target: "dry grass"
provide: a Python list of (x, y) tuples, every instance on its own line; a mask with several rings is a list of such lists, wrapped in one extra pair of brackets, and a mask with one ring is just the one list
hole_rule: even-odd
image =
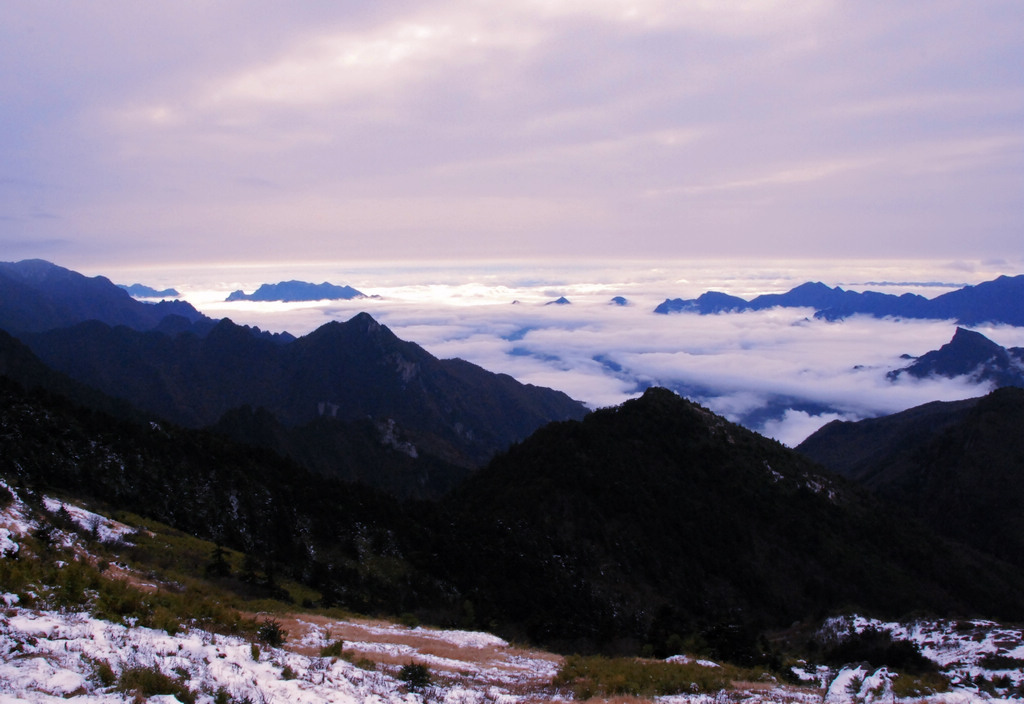
[[(367, 619), (350, 619), (342, 620), (311, 614), (276, 615), (275, 618), (289, 634), (284, 647), (294, 652), (312, 656), (318, 655), (323, 645), (340, 640), (344, 641), (344, 653), (359, 658), (364, 658), (386, 668), (396, 668), (412, 662), (427, 665), (438, 679), (459, 682), (465, 685), (494, 685), (532, 701), (551, 701), (551, 675), (562, 664), (562, 657), (549, 653), (493, 644), (477, 647), (457, 643), (445, 638), (444, 632), (428, 628), (409, 628), (386, 622)], [(383, 652), (367, 646), (376, 644), (396, 646), (391, 652)]]

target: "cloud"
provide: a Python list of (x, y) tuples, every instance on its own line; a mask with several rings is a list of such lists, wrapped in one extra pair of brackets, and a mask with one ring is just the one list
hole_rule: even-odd
[(839, 414), (829, 413), (818, 415), (812, 415), (803, 411), (787, 409), (782, 418), (777, 420), (770, 420), (765, 423), (762, 431), (766, 436), (771, 437), (790, 447), (794, 447), (824, 425), (835, 420), (844, 421), (855, 421), (861, 418), (854, 416), (844, 416)]
[(1020, 120), (1024, 81), (1015, 67), (1024, 15), (1019, 2), (994, 0), (981, 12), (954, 2), (903, 5), (781, 2), (551, 1), (308, 4), (299, 9), (266, 2), (162, 6), (117, 2), (102, 6), (76, 1), (0, 9), (0, 100), (5, 104), (0, 209), (8, 213), (24, 197), (15, 182), (48, 184), (31, 205), (64, 221), (1, 222), (39, 239), (75, 238), (81, 254), (104, 242), (127, 263), (153, 262), (168, 255), (144, 241), (172, 239), (197, 261), (243, 255), (268, 261), (330, 257), (452, 257), (469, 256), (737, 256), (875, 256), (897, 252), (967, 259), (1005, 256), (1020, 229)]

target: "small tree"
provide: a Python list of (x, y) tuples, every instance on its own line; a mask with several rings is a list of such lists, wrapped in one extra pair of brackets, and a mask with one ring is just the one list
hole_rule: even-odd
[(210, 556), (210, 560), (205, 567), (205, 572), (208, 577), (217, 578), (229, 577), (231, 574), (231, 568), (226, 558), (227, 554), (220, 544), (217, 544), (212, 552)]
[(425, 665), (416, 663), (409, 663), (402, 667), (399, 674), (399, 679), (406, 684), (409, 690), (413, 691), (425, 688), (431, 684), (432, 678), (429, 668)]
[(287, 631), (283, 629), (278, 621), (266, 618), (257, 630), (257, 639), (273, 647), (279, 647), (284, 643), (287, 637)]

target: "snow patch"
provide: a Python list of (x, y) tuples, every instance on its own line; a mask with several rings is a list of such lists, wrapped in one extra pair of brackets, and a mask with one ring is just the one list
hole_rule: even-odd
[(64, 510), (78, 527), (83, 530), (94, 533), (101, 542), (112, 542), (120, 540), (126, 536), (135, 532), (133, 528), (121, 523), (71, 504), (48, 497), (44, 497), (43, 502), (48, 512), (55, 513)]
[(20, 548), (20, 545), (14, 541), (11, 532), (6, 528), (0, 528), (0, 557), (10, 557), (15, 555)]

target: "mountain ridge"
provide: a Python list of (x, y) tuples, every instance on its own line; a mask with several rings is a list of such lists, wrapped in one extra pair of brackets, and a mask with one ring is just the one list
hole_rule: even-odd
[(272, 284), (264, 283), (250, 295), (241, 290), (234, 291), (226, 298), (227, 302), (239, 301), (284, 302), (296, 302), (326, 300), (348, 300), (367, 297), (363, 293), (348, 285), (340, 286), (326, 282), (318, 284), (295, 280), (291, 280)]
[(795, 448), (800, 452), (877, 493), (881, 497), (916, 516), (938, 533), (974, 546), (1020, 566), (1024, 566), (1024, 520), (1018, 508), (1024, 498), (1024, 442), (1018, 429), (1024, 424), (1024, 389), (1007, 385), (978, 398), (952, 402), (935, 402), (883, 417), (854, 422), (832, 421)]
[[(445, 568), (459, 575), (454, 581), (469, 584), (476, 613), (513, 619), (531, 640), (571, 651), (622, 638), (651, 643), (657, 652), (670, 634), (778, 626), (849, 603), (897, 613), (920, 608), (955, 611), (965, 607), (975, 586), (952, 567), (988, 570), (986, 578), (1016, 580), (986, 558), (968, 557), (933, 541), (934, 534), (886, 507), (859, 488), (771, 440), (761, 437), (663, 389), (649, 389), (640, 398), (593, 412), (582, 420), (550, 424), (497, 458), (441, 500), (451, 524), (457, 527), (441, 552), (449, 555)], [(482, 574), (473, 567), (483, 561), (504, 565), (499, 572)], [(521, 573), (530, 590), (508, 575)], [(884, 586), (871, 575), (885, 574)], [(1009, 600), (999, 608), (1016, 609)]]
[(176, 300), (147, 303), (134, 299), (127, 291), (101, 276), (91, 278), (40, 259), (0, 263), (0, 327), (13, 333), (42, 332), (90, 320), (101, 320), (111, 325), (124, 325), (137, 330), (149, 330), (157, 327), (166, 316), (173, 315), (186, 319), (193, 325), (201, 325), (210, 320), (186, 301)]
[(171, 336), (155, 331), (142, 332), (92, 321), (69, 328), (24, 335), (22, 339), (49, 366), (110, 395), (125, 399), (142, 409), (190, 427), (214, 425), (227, 411), (243, 406), (267, 409), (286, 426), (302, 426), (324, 416), (350, 422), (362, 418), (392, 418), (417, 446), (446, 461), (465, 466), (481, 465), (494, 453), (551, 420), (583, 416), (587, 409), (561, 392), (521, 384), (510, 377), (491, 373), (462, 361), (439, 360), (414, 343), (403, 341), (364, 312), (344, 323), (333, 321), (294, 341), (279, 342), (254, 335), (252, 330), (223, 318), (203, 337), (187, 333)]
[(1010, 276), (1002, 275), (996, 279), (942, 294), (932, 299), (915, 294), (892, 295), (873, 291), (855, 292), (836, 287), (831, 288), (820, 282), (807, 282), (781, 294), (764, 294), (748, 300), (720, 292), (710, 291), (695, 299), (667, 299), (654, 309), (654, 313), (665, 314), (683, 312), (694, 312), (704, 315), (728, 312), (756, 311), (776, 307), (807, 307), (815, 309), (815, 318), (834, 321), (858, 314), (865, 314), (877, 317), (892, 317), (922, 319), (952, 319), (963, 325), (978, 325), (987, 322), (1023, 326), (1024, 319), (1024, 275)]
[(987, 382), (999, 387), (1006, 386), (1024, 386), (1024, 347), (1004, 348), (980, 333), (958, 326), (950, 342), (917, 358), (907, 367), (890, 371), (886, 377), (892, 381), (898, 380), (904, 374), (918, 379), (937, 376), (948, 378), (968, 376), (978, 383)]

